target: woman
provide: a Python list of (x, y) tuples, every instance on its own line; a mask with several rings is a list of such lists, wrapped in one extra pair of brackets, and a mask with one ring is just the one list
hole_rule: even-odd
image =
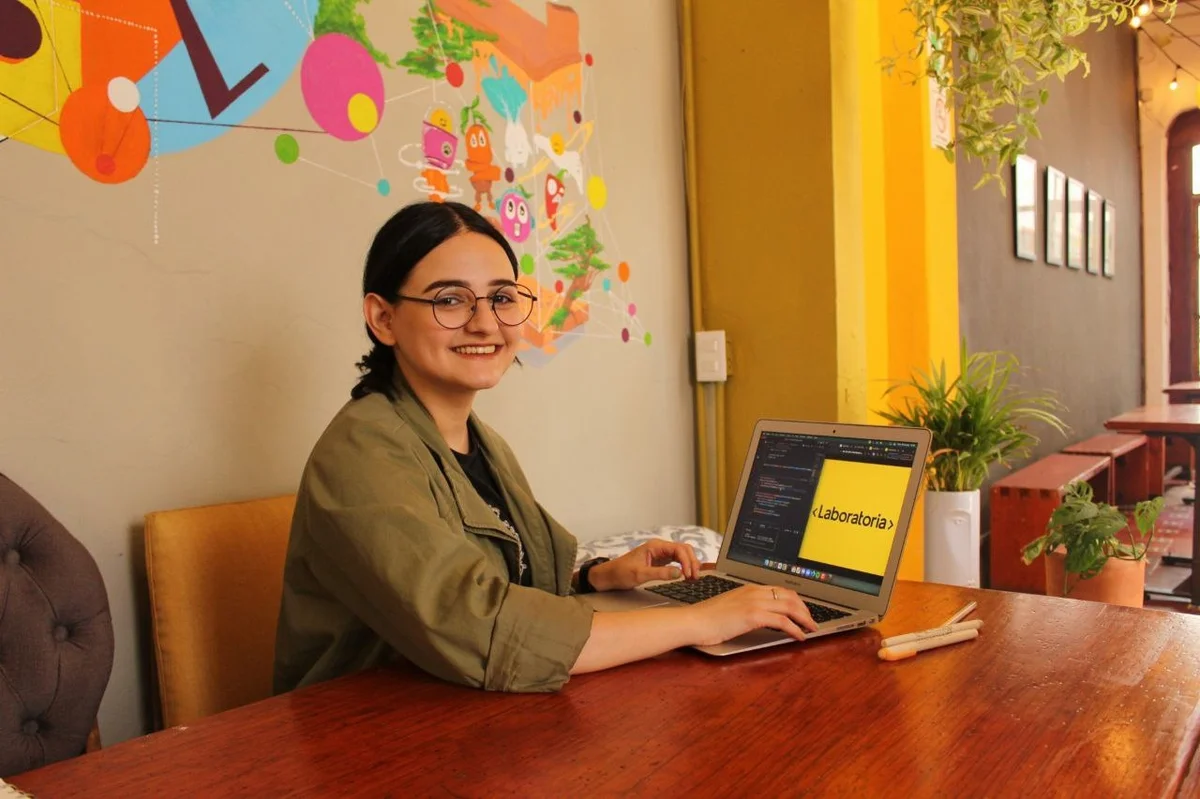
[(276, 650), (276, 691), (281, 692), (401, 657), (441, 679), (492, 690), (547, 691), (559, 689), (571, 675), (612, 667), (690, 644), (714, 644), (760, 627), (772, 627), (802, 638), (801, 627), (816, 629), (806, 607), (793, 592), (775, 599), (769, 587), (746, 586), (693, 606), (597, 614), (574, 593), (632, 588), (650, 579), (697, 578), (700, 566), (690, 546), (655, 540), (573, 576), (576, 540), (538, 505), (516, 459), (504, 441), (471, 412), (476, 392), (495, 386), (514, 361), (520, 327), (531, 314), (534, 296), (516, 283), (517, 259), (504, 237), (480, 215), (461, 203), (410, 204), (378, 231), (365, 265), (363, 313), (373, 348), (359, 364), (361, 378), (316, 445), (301, 479), (289, 545)]

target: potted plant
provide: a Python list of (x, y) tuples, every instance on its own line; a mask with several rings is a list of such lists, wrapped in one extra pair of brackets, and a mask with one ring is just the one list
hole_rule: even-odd
[[(1087, 599), (1135, 607), (1143, 606), (1146, 557), (1153, 535), (1155, 522), (1165, 502), (1161, 496), (1138, 502), (1134, 510), (1133, 529), (1125, 513), (1109, 504), (1093, 502), (1093, 489), (1085, 480), (1068, 485), (1061, 505), (1053, 511), (1043, 534), (1025, 546), (1022, 553), (1023, 562), (1028, 566), (1044, 553), (1047, 594)], [(1131, 540), (1127, 543), (1119, 536), (1127, 531)]]
[(975, 587), (980, 586), (980, 490), (993, 466), (1011, 467), (1016, 460), (1026, 457), (1041, 440), (1029, 425), (1039, 423), (1065, 434), (1066, 426), (1056, 413), (1062, 407), (1052, 395), (1021, 392), (1011, 383), (1020, 366), (1014, 354), (1002, 352), (967, 353), (965, 342), (961, 349), (958, 375), (949, 380), (944, 361), (927, 372), (918, 371), (908, 380), (889, 387), (884, 396), (907, 389), (903, 402), (879, 413), (892, 424), (930, 429), (933, 437), (925, 470), (925, 578), (931, 581)]
[[(1137, 26), (1152, 13), (1170, 21), (1178, 0), (1064, 0), (1049, 3), (1020, 0), (905, 0), (904, 9), (915, 21), (914, 38), (917, 43), (909, 55), (920, 65), (919, 71), (944, 94), (956, 113), (955, 139), (941, 149), (952, 162), (957, 148), (982, 162), (985, 171), (979, 185), (996, 179), (1002, 192), (1001, 169), (1025, 151), (1029, 137), (1041, 137), (1035, 120), (1037, 110), (1048, 102), (1047, 80), (1052, 76), (1062, 80), (1081, 65), (1089, 70), (1086, 54), (1074, 43), (1085, 32), (1128, 22)], [(898, 59), (886, 58), (885, 69), (894, 70)]]

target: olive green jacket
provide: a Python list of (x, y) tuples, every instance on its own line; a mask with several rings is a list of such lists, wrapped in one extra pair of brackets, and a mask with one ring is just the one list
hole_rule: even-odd
[[(508, 445), (472, 414), (470, 422), (502, 491), (520, 538), (510, 533), (476, 491), (423, 406), (398, 379), (396, 402), (376, 393), (345, 405), (322, 434), (304, 470), (290, 533), (275, 654), (275, 689), (278, 693), (390, 661), (398, 655), (439, 678), (471, 686), (504, 691), (553, 691), (563, 686), (591, 631), (592, 609), (570, 592), (577, 541), (541, 508)], [(520, 546), (526, 548), (534, 586), (525, 588), (509, 580), (517, 568)]]

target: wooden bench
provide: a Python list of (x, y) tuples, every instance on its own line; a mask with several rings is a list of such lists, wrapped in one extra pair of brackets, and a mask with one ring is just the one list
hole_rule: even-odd
[[(1107, 455), (1112, 461), (1109, 471), (1109, 497), (1115, 497), (1114, 505), (1130, 505), (1149, 498), (1153, 466), (1151, 462), (1148, 436), (1139, 434), (1105, 433), (1063, 448), (1065, 454)], [(1163, 480), (1160, 473), (1159, 484)]]
[(1097, 501), (1109, 502), (1110, 469), (1111, 457), (1103, 455), (1053, 453), (992, 483), (990, 494), (989, 569), (991, 589), (1045, 594), (1044, 564), (1039, 560), (1028, 566), (1021, 561), (1021, 553), (1024, 546), (1043, 533), (1052, 513), (1060, 504), (1066, 487), (1073, 482), (1084, 479), (1091, 484)]

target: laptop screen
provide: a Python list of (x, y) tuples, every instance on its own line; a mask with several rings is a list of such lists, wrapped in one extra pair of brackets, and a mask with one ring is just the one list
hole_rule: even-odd
[(728, 550), (728, 557), (744, 564), (787, 572), (796, 576), (868, 594), (879, 595), (917, 451), (917, 443), (764, 431), (761, 435)]

